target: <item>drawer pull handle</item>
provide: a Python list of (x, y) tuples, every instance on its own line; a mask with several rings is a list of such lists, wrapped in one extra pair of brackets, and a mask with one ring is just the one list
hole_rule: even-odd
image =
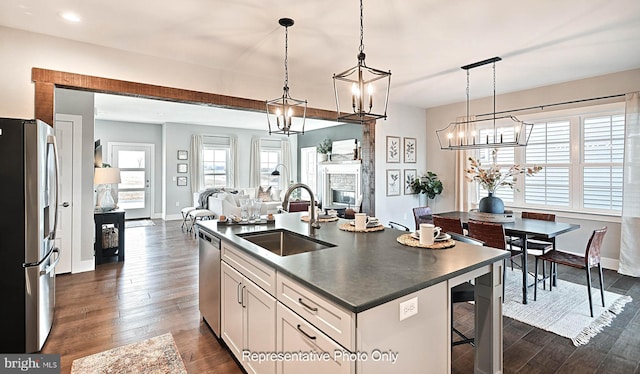
[(299, 297), (298, 302), (306, 308), (313, 312), (317, 312), (318, 310), (318, 308), (316, 307), (312, 307), (304, 302), (302, 298), (300, 298)]
[(296, 328), (304, 335), (308, 338), (312, 340), (316, 340), (316, 337), (308, 334), (304, 331), (301, 329), (301, 325), (299, 323)]

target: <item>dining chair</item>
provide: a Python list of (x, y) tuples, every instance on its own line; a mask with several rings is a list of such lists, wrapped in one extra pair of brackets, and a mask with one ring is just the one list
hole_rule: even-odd
[(464, 235), (461, 219), (459, 218), (452, 218), (435, 215), (433, 215), (432, 218), (434, 225), (441, 228), (441, 232), (446, 233), (452, 232), (457, 234)]
[[(470, 220), (467, 223), (468, 235), (472, 238), (477, 239), (484, 242), (484, 246), (486, 246), (504, 250), (508, 250), (506, 242), (506, 238), (503, 224)], [(506, 279), (506, 258), (503, 262), (503, 295), (504, 295)], [(514, 250), (509, 250), (511, 255), (510, 260), (514, 257), (521, 256), (523, 252)]]
[[(473, 337), (468, 337), (456, 328), (453, 323), (454, 319), (453, 314), (453, 306), (455, 303), (470, 302), (475, 300), (475, 286), (470, 282), (465, 282), (456, 286), (451, 289), (451, 298), (452, 302), (451, 309), (451, 318), (452, 332), (458, 335), (462, 340), (454, 340), (454, 336), (452, 333), (452, 347), (463, 344), (469, 344), (475, 347), (475, 341)], [(482, 242), (455, 232), (450, 231), (448, 232), (454, 240), (480, 246), (484, 244)]]
[[(557, 278), (557, 266), (554, 273), (551, 265), (555, 264), (559, 264), (585, 270), (587, 278), (587, 287), (589, 302), (590, 314), (593, 318), (593, 310), (591, 290), (591, 273), (590, 269), (597, 266), (599, 271), (599, 283), (602, 302), (602, 306), (605, 306), (603, 283), (603, 275), (601, 263), (601, 248), (604, 237), (607, 231), (607, 226), (594, 230), (588, 242), (584, 256), (574, 254), (560, 251), (554, 249), (538, 257), (542, 262), (543, 268), (545, 260), (550, 262), (550, 292), (553, 284), (552, 278)], [(537, 279), (537, 266), (534, 273)], [(536, 300), (536, 292), (534, 289), (534, 300)], [(537, 282), (535, 287), (537, 290)]]
[(432, 218), (431, 219), (432, 212), (430, 207), (425, 206), (423, 207), (419, 207), (413, 208), (413, 211), (415, 223), (415, 227), (416, 231), (419, 230), (419, 225), (422, 223), (433, 223)]
[[(535, 262), (535, 267), (537, 267), (538, 257), (555, 247), (555, 238), (535, 237), (527, 238), (527, 254), (534, 256)], [(523, 211), (520, 216), (524, 219), (531, 219), (555, 222), (556, 218), (555, 214)], [(513, 246), (521, 248), (524, 246), (521, 238), (513, 237), (508, 237), (507, 241), (510, 246), (509, 249), (513, 251)], [(545, 268), (543, 266), (542, 271), (543, 289), (546, 289), (544, 282), (546, 278)], [(513, 267), (513, 261), (511, 261), (512, 269)], [(527, 261), (523, 257), (522, 261)]]

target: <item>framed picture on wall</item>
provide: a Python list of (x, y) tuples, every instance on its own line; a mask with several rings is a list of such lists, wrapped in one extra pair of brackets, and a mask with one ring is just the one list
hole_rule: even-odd
[(402, 183), (400, 169), (386, 169), (386, 196), (399, 196)]
[(178, 150), (177, 153), (177, 159), (180, 160), (187, 160), (188, 158), (188, 151), (186, 150)]
[(405, 137), (403, 138), (404, 142), (404, 162), (407, 163), (416, 163), (416, 138)]
[(388, 136), (386, 138), (386, 159), (387, 163), (400, 163), (400, 137)]
[(415, 169), (404, 169), (404, 194), (407, 195), (415, 194), (416, 193), (412, 191), (411, 184), (417, 177), (417, 170)]
[(179, 176), (181, 177), (177, 177), (177, 186), (187, 186), (187, 177), (185, 176)]
[(187, 173), (188, 171), (188, 164), (184, 163), (178, 163), (177, 166), (177, 172), (180, 173)]

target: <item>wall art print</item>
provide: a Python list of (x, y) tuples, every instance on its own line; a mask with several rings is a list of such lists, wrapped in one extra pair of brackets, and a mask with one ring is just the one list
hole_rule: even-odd
[(402, 187), (401, 173), (400, 169), (387, 169), (386, 172), (387, 179), (386, 186), (386, 196), (400, 196), (400, 191)]
[(416, 163), (416, 156), (417, 152), (416, 145), (416, 138), (406, 137), (403, 138), (404, 142), (404, 162), (407, 163)]
[(400, 137), (390, 136), (386, 136), (386, 163), (400, 163)]

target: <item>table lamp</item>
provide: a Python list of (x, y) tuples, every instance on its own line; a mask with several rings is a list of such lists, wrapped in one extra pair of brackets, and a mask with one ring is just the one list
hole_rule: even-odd
[(96, 204), (96, 211), (100, 211), (104, 212), (114, 210), (117, 206), (117, 198), (111, 189), (111, 184), (117, 184), (121, 183), (120, 168), (94, 168), (94, 185), (98, 185)]

